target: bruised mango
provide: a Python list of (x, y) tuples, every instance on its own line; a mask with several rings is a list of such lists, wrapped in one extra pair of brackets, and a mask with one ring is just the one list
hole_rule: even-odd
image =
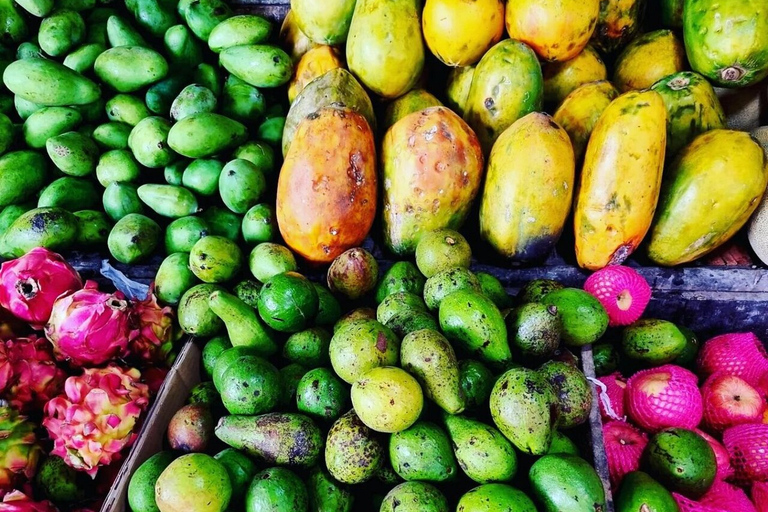
[(566, 61), (578, 55), (587, 44), (594, 31), (597, 22), (600, 5), (600, 0), (517, 0), (506, 4), (506, 26), (510, 37), (524, 42), (531, 46), (540, 57), (547, 61)]
[(622, 91), (647, 89), (660, 79), (683, 70), (685, 66), (685, 50), (682, 43), (671, 30), (660, 30), (644, 34), (630, 43), (616, 59), (613, 83)]
[(666, 144), (666, 110), (660, 95), (654, 91), (632, 92), (620, 96), (607, 107), (596, 124), (588, 143), (574, 215), (577, 261), (581, 267), (593, 270), (612, 264), (620, 264), (636, 249), (647, 233), (658, 201)]
[(423, 89), (413, 89), (401, 97), (396, 99), (389, 104), (386, 111), (384, 120), (382, 130), (386, 130), (398, 121), (412, 113), (436, 106), (441, 106), (442, 104), (437, 98), (427, 91)]
[(731, 238), (746, 222), (758, 206), (768, 182), (766, 160), (762, 148), (745, 132), (725, 130), (712, 130), (701, 135), (679, 153), (678, 157), (669, 169), (650, 237), (648, 252), (651, 259), (658, 264), (669, 266), (685, 263), (696, 259), (710, 252)]
[(375, 146), (372, 130), (363, 116), (349, 109), (324, 108), (309, 117), (299, 126), (280, 173), (277, 189), (277, 214), (278, 226), (285, 241), (293, 250), (310, 261), (328, 263), (349, 248), (359, 246), (368, 234), (375, 216), (377, 187)]
[(593, 47), (588, 45), (574, 58), (564, 62), (554, 62), (548, 63), (543, 67), (544, 87), (544, 101), (550, 103), (559, 105), (567, 95), (584, 84), (607, 79), (607, 69), (599, 54)]
[(483, 173), (484, 161), (481, 149), (476, 136), (465, 122), (446, 107), (434, 107), (406, 116), (389, 129), (384, 139), (382, 148), (383, 210), (383, 224), (385, 243), (397, 255), (413, 254), (421, 234), (443, 228), (458, 229), (465, 220), (479, 189)]
[(504, 34), (504, 2), (500, 0), (427, 0), (422, 14), (422, 22), (424, 37), (428, 47), (435, 56), (446, 65), (453, 67), (469, 66), (475, 63), (494, 45), (499, 42)]
[(632, 40), (640, 30), (643, 16), (645, 9), (646, 0), (600, 0), (600, 11), (597, 25), (594, 32), (592, 40), (595, 47), (604, 53), (610, 54), (619, 50)]
[(555, 112), (553, 118), (555, 122), (565, 129), (571, 140), (576, 161), (581, 161), (592, 132), (599, 118), (612, 101), (619, 96), (619, 91), (609, 82), (604, 80), (583, 85), (569, 94)]
[(567, 132), (553, 121), (547, 114), (531, 113), (516, 122), (506, 130), (496, 142), (489, 158), (488, 171), (480, 209), (480, 235), (505, 257), (522, 261), (541, 259), (548, 255), (559, 238), (569, 214), (572, 201), (575, 172), (574, 154)]
[(293, 77), (290, 82), (288, 93), (289, 102), (293, 102), (298, 94), (313, 80), (321, 76), (330, 70), (344, 67), (344, 62), (337, 49), (330, 46), (318, 46), (310, 50), (302, 56), (297, 66)]

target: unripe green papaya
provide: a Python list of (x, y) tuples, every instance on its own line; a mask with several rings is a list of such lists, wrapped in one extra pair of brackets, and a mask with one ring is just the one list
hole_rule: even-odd
[(105, 83), (119, 92), (133, 92), (165, 78), (168, 72), (168, 64), (161, 54), (151, 49), (140, 46), (122, 46), (107, 50), (98, 57), (94, 65), (95, 74)]
[(91, 209), (96, 208), (99, 204), (99, 193), (92, 181), (80, 178), (66, 176), (53, 181), (42, 191), (38, 200), (38, 208), (51, 207), (61, 208), (73, 212), (82, 209)]
[(67, 107), (46, 107), (29, 116), (22, 127), (25, 143), (32, 148), (39, 149), (46, 146), (46, 141), (50, 138), (76, 129), (82, 121), (82, 116), (77, 110)]
[(24, 99), (45, 106), (85, 105), (97, 101), (100, 97), (100, 89), (94, 82), (89, 79), (57, 62), (44, 59), (16, 60), (6, 68), (3, 74), (3, 82), (10, 91)]
[(146, 41), (140, 33), (124, 18), (118, 15), (109, 16), (106, 27), (108, 40), (111, 47), (128, 46), (138, 46), (149, 47)]
[(152, 168), (157, 168), (164, 167), (172, 161), (175, 155), (173, 151), (169, 146), (168, 141), (169, 133), (171, 129), (171, 122), (161, 117), (147, 117), (137, 124), (131, 132), (128, 140), (128, 144), (138, 162), (147, 167)]
[(269, 39), (272, 30), (272, 26), (270, 22), (259, 16), (253, 15), (239, 15), (227, 19), (218, 24), (211, 32), (208, 38), (208, 46), (215, 53), (219, 53), (225, 49), (230, 47), (249, 44), (260, 44), (264, 43)]
[(161, 216), (172, 218), (177, 218), (184, 217), (198, 212), (198, 203), (196, 198), (190, 191), (183, 187), (163, 184), (146, 184), (140, 186), (138, 189), (139, 198), (151, 209)]
[(39, 152), (25, 150), (8, 153), (0, 157), (0, 208), (13, 204), (19, 204), (32, 198), (43, 186), (46, 182), (47, 172), (47, 161)]
[(292, 75), (293, 67), (290, 57), (280, 48), (269, 45), (242, 45), (225, 49), (219, 54), (220, 64), (228, 71), (247, 83), (256, 87), (267, 88), (282, 86), (289, 81)]
[(78, 227), (77, 219), (74, 214), (61, 208), (49, 208), (36, 208), (25, 213), (16, 219), (6, 231), (2, 241), (4, 256), (19, 257), (36, 247), (45, 247), (54, 251), (61, 251), (69, 249), (76, 239)]
[(94, 141), (89, 137), (85, 136), (78, 132), (71, 131), (48, 139), (46, 143), (46, 149), (49, 156), (57, 168), (67, 175), (80, 177), (89, 175), (95, 170), (99, 156), (99, 151)]
[(63, 62), (64, 66), (69, 68), (79, 73), (86, 73), (92, 71), (93, 67), (98, 56), (107, 49), (104, 45), (97, 43), (89, 43), (81, 46), (67, 55)]
[(42, 20), (38, 34), (38, 42), (41, 48), (46, 54), (56, 57), (63, 56), (78, 45), (84, 40), (86, 32), (85, 22), (80, 14), (74, 11), (65, 9), (60, 9)]
[(168, 133), (168, 144), (171, 149), (184, 156), (191, 158), (204, 158), (224, 152), (244, 142), (247, 136), (247, 131), (244, 125), (238, 122), (221, 115), (213, 113), (199, 113), (187, 117), (173, 125)]
[(129, 183), (113, 182), (106, 187), (102, 197), (102, 203), (104, 210), (113, 221), (118, 221), (129, 214), (138, 213), (144, 213), (144, 206), (137, 194), (137, 186)]

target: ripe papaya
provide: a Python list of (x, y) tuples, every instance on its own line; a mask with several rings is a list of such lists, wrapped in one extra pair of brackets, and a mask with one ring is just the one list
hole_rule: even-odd
[(662, 78), (681, 71), (685, 68), (685, 50), (682, 43), (671, 30), (658, 30), (641, 35), (630, 43), (617, 58), (615, 63), (613, 83), (623, 92), (646, 89)]
[(424, 37), (428, 47), (439, 60), (448, 66), (459, 67), (475, 64), (491, 47), (500, 41), (504, 33), (504, 2), (500, 0), (427, 0), (422, 15), (422, 22)]
[(355, 5), (355, 0), (325, 0), (321, 2), (314, 0), (291, 0), (291, 7), (299, 27), (313, 42), (326, 45), (340, 45), (346, 41)]
[(679, 72), (663, 78), (653, 85), (652, 89), (661, 94), (667, 110), (667, 160), (671, 160), (685, 146), (701, 133), (714, 129), (725, 128), (726, 120), (723, 108), (718, 97), (710, 83), (703, 76), (693, 72)]
[(592, 43), (599, 50), (608, 55), (621, 49), (634, 39), (641, 27), (646, 5), (646, 0), (600, 0), (600, 11), (597, 24), (593, 36)]
[(486, 53), (476, 67), (466, 105), (465, 119), (475, 132), (485, 152), (489, 153), (495, 141), (503, 131), (518, 119), (531, 112), (541, 110), (543, 97), (543, 78), (540, 64), (536, 55), (526, 44), (512, 39), (507, 39), (497, 44)]
[(525, 42), (545, 61), (567, 61), (579, 54), (587, 44), (592, 36), (596, 26), (600, 9), (600, 0), (517, 0), (506, 3), (506, 27), (511, 38)]
[(574, 222), (577, 261), (581, 267), (596, 270), (611, 264), (620, 264), (635, 250), (648, 232), (658, 202), (666, 144), (666, 111), (661, 96), (654, 91), (632, 91), (616, 98), (605, 110), (596, 124), (588, 143), (575, 207)]
[(730, 239), (747, 221), (758, 206), (768, 183), (768, 171), (764, 149), (745, 132), (719, 129), (710, 131), (698, 136), (692, 143), (682, 149), (674, 163), (668, 170), (649, 240), (648, 253), (651, 260), (661, 265), (672, 266), (692, 261), (712, 251)]
[(375, 218), (377, 189), (376, 156), (373, 132), (364, 116), (350, 109), (328, 107), (311, 114), (300, 124), (284, 162), (278, 179), (276, 213), (279, 229), (287, 245), (310, 262), (327, 263), (349, 248), (359, 246), (367, 236)]
[(484, 168), (484, 158), (478, 139), (468, 125), (447, 107), (433, 107), (406, 116), (391, 127), (384, 138), (382, 146), (383, 213), (382, 218), (385, 244), (393, 253), (400, 255), (413, 254), (421, 234), (441, 228), (458, 229), (466, 218), (480, 187)]
[(549, 104), (559, 105), (572, 91), (587, 83), (607, 79), (607, 71), (606, 66), (599, 54), (592, 46), (588, 45), (574, 58), (564, 62), (556, 62), (546, 63), (543, 67), (544, 89), (544, 101)]
[(501, 254), (514, 260), (523, 261), (537, 260), (546, 257), (559, 239), (571, 208), (575, 173), (574, 154), (567, 132), (544, 113), (531, 113), (518, 120), (503, 133), (495, 143), (488, 162), (488, 170), (480, 210), (480, 230), (482, 237)]
[(604, 80), (585, 84), (569, 94), (555, 112), (553, 118), (558, 124), (566, 130), (572, 142), (575, 158), (577, 162), (581, 160), (592, 132), (599, 118), (611, 102), (619, 96), (619, 91), (609, 82)]
[(344, 67), (344, 62), (337, 49), (329, 46), (319, 46), (309, 50), (306, 54), (303, 55), (296, 67), (294, 75), (289, 83), (288, 94), (289, 102), (292, 103), (300, 92), (313, 80), (321, 76), (330, 70)]
[(307, 35), (302, 32), (297, 23), (294, 11), (289, 10), (282, 23), (279, 35), (280, 46), (289, 54), (294, 64), (297, 64), (302, 56), (310, 49), (318, 45), (311, 41)]
[(743, 87), (758, 82), (768, 75), (768, 3), (762, 1), (756, 2), (752, 0), (686, 0), (683, 15), (683, 33), (688, 59), (693, 70), (699, 72), (721, 87)]

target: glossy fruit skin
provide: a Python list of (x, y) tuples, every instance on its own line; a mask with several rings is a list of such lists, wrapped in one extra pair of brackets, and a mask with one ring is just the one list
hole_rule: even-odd
[(712, 130), (701, 135), (681, 151), (671, 168), (667, 170), (658, 209), (650, 235), (648, 250), (649, 257), (659, 265), (672, 266), (692, 261), (710, 252), (731, 238), (748, 220), (757, 207), (768, 182), (768, 169), (762, 148), (747, 133), (727, 130)]
[(583, 85), (573, 91), (564, 99), (555, 112), (553, 118), (568, 134), (573, 147), (575, 160), (580, 163), (585, 153), (587, 144), (594, 128), (603, 112), (613, 100), (618, 97), (619, 93), (615, 86), (606, 80), (601, 80)]
[(500, 0), (426, 0), (422, 17), (422, 24), (424, 36), (427, 46), (440, 61), (451, 67), (461, 67), (475, 64), (488, 49), (501, 40), (504, 32), (504, 2)]
[(616, 59), (613, 81), (621, 92), (646, 89), (650, 87), (659, 80), (667, 76), (685, 70), (685, 50), (682, 43), (671, 30), (658, 30), (641, 35), (630, 43)]
[(600, 0), (600, 12), (592, 40), (595, 47), (604, 53), (614, 53), (622, 48), (635, 37), (641, 27), (646, 5), (646, 0)]
[(573, 58), (584, 48), (591, 38), (596, 26), (600, 9), (600, 0), (581, 1), (577, 0), (520, 0), (506, 4), (506, 27), (511, 38), (519, 40), (531, 46), (540, 57), (547, 61), (566, 61)]
[(598, 121), (588, 143), (574, 215), (577, 261), (582, 268), (596, 270), (611, 264), (620, 264), (636, 249), (647, 233), (658, 202), (666, 144), (666, 111), (660, 95), (652, 91), (633, 92), (620, 96), (608, 106)]
[(575, 177), (575, 165), (572, 147), (567, 133), (546, 114), (532, 113), (518, 120), (501, 135), (495, 144), (488, 161), (488, 172), (483, 193), (480, 211), (480, 229), (482, 237), (504, 256), (513, 260), (522, 261), (538, 260), (547, 256), (560, 237), (570, 211)]
[[(297, 253), (311, 262), (328, 263), (347, 249), (360, 245), (368, 234), (376, 213), (376, 192), (377, 182), (373, 133), (366, 119), (352, 110), (325, 108), (313, 115), (300, 125), (287, 155), (278, 181), (276, 210), (279, 229), (287, 244)], [(329, 153), (325, 148), (334, 148)]]
[(671, 491), (679, 492), (689, 498), (698, 499), (709, 489), (714, 480), (717, 466), (714, 451), (706, 440), (691, 430), (679, 428), (673, 428), (662, 431), (650, 438), (645, 455), (645, 461), (650, 473), (654, 476)]
[(735, 0), (727, 2), (719, 2), (715, 0), (686, 0), (683, 13), (683, 31), (688, 59), (693, 70), (702, 74), (719, 86), (728, 87), (742, 87), (756, 83), (768, 75), (768, 5), (747, 0)]
[(577, 456), (557, 454), (559, 455), (546, 455), (537, 460), (531, 468), (529, 474), (532, 487), (532, 493), (542, 505), (543, 512), (561, 512), (566, 510), (574, 512), (590, 512), (605, 510), (606, 504), (605, 492), (599, 477), (590, 464)]
[(568, 61), (547, 63), (542, 67), (544, 80), (544, 102), (559, 105), (572, 92), (583, 85), (608, 78), (606, 66), (598, 52), (589, 44), (577, 55)]
[(338, 54), (338, 50), (329, 46), (319, 46), (310, 50), (303, 56), (297, 65), (294, 76), (291, 80), (288, 91), (288, 98), (291, 103), (306, 85), (316, 78), (333, 69), (345, 67), (342, 57)]
[(636, 512), (640, 510), (647, 512), (679, 512), (678, 507), (671, 493), (646, 473), (639, 471), (634, 471), (626, 476), (622, 487), (617, 491), (615, 504), (617, 512)]

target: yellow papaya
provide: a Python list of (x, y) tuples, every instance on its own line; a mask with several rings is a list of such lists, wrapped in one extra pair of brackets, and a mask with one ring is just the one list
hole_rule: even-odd
[(455, 112), (464, 118), (470, 88), (473, 80), (475, 69), (474, 65), (464, 67), (451, 69), (447, 80), (445, 93), (447, 105)]
[(638, 90), (647, 89), (659, 80), (669, 75), (682, 71), (685, 67), (685, 49), (682, 43), (671, 30), (658, 30), (641, 35), (630, 43), (616, 59), (613, 81), (620, 91)]
[(447, 108), (438, 106), (408, 115), (393, 125), (385, 135), (382, 145), (382, 156), (383, 207), (382, 220), (385, 244), (396, 255), (413, 254), (422, 233), (444, 228), (457, 229), (461, 227), (479, 190), (484, 170), (484, 157), (478, 140), (471, 128), (457, 115)]
[(579, 54), (587, 44), (593, 33), (597, 22), (600, 6), (600, 0), (515, 0), (507, 3), (506, 12), (506, 26), (510, 37), (527, 43), (545, 61), (567, 61)]
[(294, 14), (298, 25), (302, 31), (309, 39), (318, 44), (329, 45), (339, 45), (345, 43), (348, 33), (355, 5), (355, 0), (324, 0), (320, 2), (316, 0), (291, 0), (291, 10)]
[(507, 38), (490, 49), (477, 65), (470, 88), (464, 117), (477, 135), (485, 152), (489, 153), (495, 141), (502, 132), (518, 119), (531, 112), (541, 110), (543, 97), (543, 79), (541, 67), (535, 53), (524, 43)]
[(543, 65), (544, 89), (544, 101), (549, 104), (558, 104), (563, 101), (568, 94), (582, 85), (588, 83), (607, 79), (607, 71), (606, 66), (599, 54), (594, 48), (588, 45), (574, 58), (564, 62), (553, 62)]
[(328, 263), (347, 249), (360, 245), (365, 239), (374, 221), (377, 197), (376, 154), (373, 131), (363, 115), (349, 109), (326, 107), (308, 116), (299, 125), (280, 172), (277, 187), (276, 215), (280, 232), (287, 245), (298, 254), (313, 263)]
[(581, 267), (596, 270), (612, 264), (620, 264), (636, 249), (648, 232), (658, 202), (666, 144), (666, 111), (661, 96), (654, 91), (631, 91), (615, 99), (603, 112), (594, 128), (587, 146), (574, 213), (574, 225), (577, 261)]
[(581, 161), (588, 141), (599, 118), (611, 102), (619, 96), (619, 91), (609, 82), (604, 80), (583, 85), (569, 94), (555, 112), (553, 117), (556, 123), (563, 127), (570, 137), (576, 161)]
[(441, 106), (442, 104), (434, 95), (423, 89), (413, 89), (404, 95), (394, 100), (387, 106), (382, 127), (381, 127), (384, 132), (391, 126), (401, 119), (412, 113), (420, 111), (433, 106)]
[(667, 171), (658, 209), (649, 238), (648, 253), (651, 260), (661, 265), (672, 266), (689, 262), (707, 254), (729, 240), (748, 220), (759, 204), (768, 183), (768, 169), (766, 165), (766, 157), (760, 145), (745, 132), (717, 129), (700, 135), (680, 152), (677, 159)]
[(344, 67), (343, 59), (339, 54), (338, 50), (330, 46), (319, 46), (309, 50), (300, 59), (293, 76), (289, 85), (288, 94), (289, 102), (292, 104), (296, 97), (304, 88), (308, 83), (324, 74), (330, 70)]
[(600, 11), (597, 24), (592, 38), (592, 42), (598, 50), (606, 54), (611, 54), (621, 49), (635, 37), (641, 28), (642, 20), (646, 5), (646, 0), (600, 0)]
[(480, 207), (480, 235), (497, 251), (505, 257), (518, 261), (538, 260), (546, 257), (559, 239), (571, 209), (575, 172), (574, 153), (567, 133), (546, 114), (533, 112), (518, 120), (505, 130), (494, 145), (489, 158), (487, 174)]
[(303, 55), (312, 48), (317, 45), (310, 40), (301, 30), (298, 25), (293, 11), (289, 10), (282, 23), (279, 35), (281, 46), (290, 56), (294, 64), (298, 63)]
[(426, 0), (422, 15), (422, 24), (425, 41), (431, 52), (442, 62), (448, 66), (459, 67), (475, 64), (490, 48), (501, 40), (504, 32), (504, 2), (500, 0)]

